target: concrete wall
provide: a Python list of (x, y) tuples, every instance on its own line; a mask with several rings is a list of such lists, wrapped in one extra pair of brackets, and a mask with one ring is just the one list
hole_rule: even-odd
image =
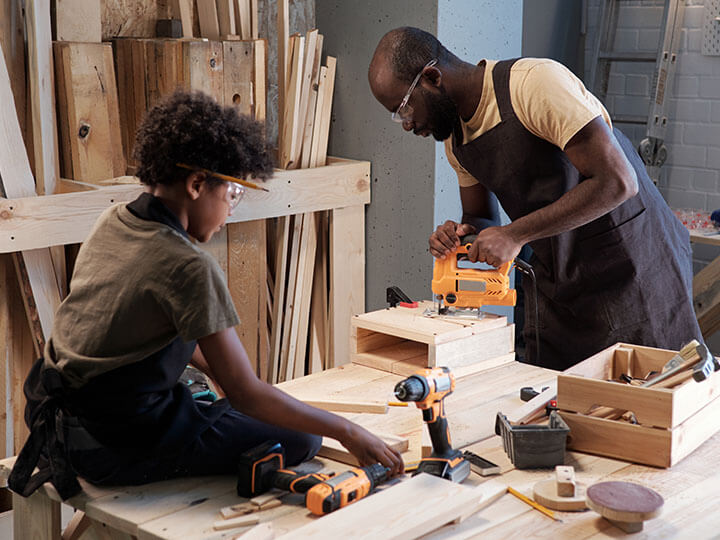
[(560, 62), (569, 68), (581, 79), (584, 75), (584, 44), (581, 33), (582, 17), (582, 2), (577, 0), (533, 0), (524, 2), (523, 9), (522, 48), (522, 56), (551, 58)]
[(436, 34), (461, 56), (467, 59), (519, 55), (522, 0), (499, 2), (463, 0), (396, 0), (353, 2), (334, 0), (316, 0), (316, 19), (318, 27), (325, 36), (324, 51), (339, 58), (330, 137), (330, 154), (370, 160), (372, 164), (372, 202), (366, 210), (366, 246), (367, 251), (366, 298), (368, 311), (385, 306), (385, 288), (396, 284), (414, 299), (429, 298), (433, 262), (427, 250), (427, 240), (440, 216), (460, 216), (456, 181), (449, 170), (439, 143), (408, 134), (390, 120), (390, 114), (374, 100), (367, 83), (367, 66), (377, 43), (384, 33), (393, 28), (406, 25), (420, 27)]

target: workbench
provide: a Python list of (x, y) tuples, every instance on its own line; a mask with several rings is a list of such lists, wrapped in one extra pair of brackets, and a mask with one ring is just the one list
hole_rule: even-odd
[[(220, 519), (218, 509), (243, 501), (235, 493), (236, 478), (232, 475), (207, 478), (189, 478), (136, 487), (99, 488), (83, 483), (84, 492), (67, 502), (93, 519), (92, 528), (80, 538), (107, 538), (109, 529), (121, 534), (112, 538), (126, 538), (130, 535), (142, 539), (235, 538), (246, 529), (215, 531), (211, 525)], [(720, 527), (716, 495), (720, 497), (720, 474), (715, 466), (720, 450), (720, 437), (718, 433), (672, 469), (657, 469), (601, 457), (569, 452), (565, 463), (575, 467), (577, 480), (587, 485), (602, 480), (622, 480), (640, 483), (657, 491), (665, 498), (665, 510), (660, 517), (645, 523), (645, 529), (633, 538), (705, 538), (717, 535)], [(556, 372), (514, 362), (458, 379), (455, 392), (445, 401), (453, 442), (456, 447), (465, 446), (502, 467), (503, 475), (490, 478), (507, 484), (530, 496), (534, 482), (550, 477), (550, 470), (532, 471), (514, 469), (505, 455), (499, 437), (493, 435), (496, 411), (509, 412), (520, 406), (519, 388), (523, 386), (539, 387), (555, 379)], [(572, 539), (617, 537), (625, 534), (593, 512), (556, 513), (564, 522), (553, 521), (514, 497), (507, 494), (457, 525), (447, 525), (423, 537), (428, 539), (501, 538), (551, 537)], [(278, 385), (285, 391), (302, 399), (386, 400), (391, 398), (394, 385), (404, 377), (362, 366), (350, 364)], [(28, 500), (14, 495), (16, 538), (59, 538), (60, 518), (58, 498), (53, 488), (47, 484)], [(387, 414), (342, 414), (375, 431), (408, 437), (411, 445), (405, 460), (417, 456), (422, 432), (425, 428), (415, 407), (390, 407)], [(301, 496), (288, 494), (280, 507), (260, 513), (262, 521), (270, 521), (277, 537), (317, 520), (304, 508)], [(413, 513), (413, 500), (400, 500), (386, 515), (374, 514), (372, 520), (391, 519), (400, 512)], [(315, 459), (316, 466), (335, 471), (346, 470), (349, 466), (323, 459)], [(5, 479), (14, 458), (0, 462), (0, 477)], [(465, 485), (478, 485), (490, 480), (473, 474), (466, 480)]]

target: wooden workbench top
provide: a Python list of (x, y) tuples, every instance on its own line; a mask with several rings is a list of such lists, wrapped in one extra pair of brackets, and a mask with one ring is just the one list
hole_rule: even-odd
[[(71, 500), (74, 506), (84, 510), (89, 517), (142, 539), (159, 538), (233, 538), (245, 530), (213, 531), (212, 524), (219, 519), (219, 509), (242, 501), (235, 493), (235, 477), (185, 479), (137, 487), (104, 489), (88, 486), (84, 493)], [(720, 514), (716, 511), (720, 485), (720, 473), (715, 465), (720, 449), (719, 433), (672, 469), (657, 469), (569, 451), (566, 463), (575, 467), (577, 480), (587, 485), (603, 480), (622, 480), (636, 482), (658, 491), (665, 499), (664, 512), (660, 517), (645, 523), (645, 530), (632, 538), (707, 538), (717, 535), (720, 528)], [(455, 447), (461, 447), (478, 440), (469, 449), (503, 467), (503, 475), (491, 477), (530, 495), (535, 482), (550, 477), (551, 471), (523, 471), (514, 469), (505, 455), (499, 438), (493, 435), (494, 418), (498, 410), (508, 413), (520, 406), (519, 387), (547, 385), (555, 376), (555, 372), (514, 362), (458, 380), (455, 393), (445, 403)], [(423, 537), (432, 540), (472, 538), (567, 538), (572, 539), (618, 537), (624, 533), (593, 512), (557, 513), (564, 522), (555, 522), (510, 495), (504, 495), (494, 503), (457, 525), (448, 525)], [(300, 398), (311, 399), (382, 400), (390, 398), (394, 386), (402, 377), (361, 366), (349, 365), (281, 384), (282, 389)], [(391, 407), (387, 414), (343, 414), (376, 431), (407, 436), (416, 447), (424, 426), (419, 420), (421, 413), (414, 407)], [(277, 537), (317, 520), (304, 508), (301, 496), (290, 494), (282, 498), (283, 506), (262, 513), (262, 521), (271, 521)], [(316, 465), (335, 471), (346, 470), (349, 466), (318, 458)], [(471, 473), (464, 485), (478, 485), (489, 480)], [(47, 484), (45, 490), (52, 497), (58, 497)], [(383, 515), (375, 515), (373, 520), (383, 520)], [(387, 512), (399, 512), (400, 506)]]

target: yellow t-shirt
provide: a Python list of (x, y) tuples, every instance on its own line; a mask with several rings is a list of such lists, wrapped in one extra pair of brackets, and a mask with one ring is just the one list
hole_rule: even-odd
[[(509, 82), (511, 102), (519, 121), (533, 134), (563, 149), (571, 138), (594, 118), (601, 116), (612, 127), (610, 116), (600, 101), (586, 89), (583, 83), (566, 67), (552, 59), (523, 58), (514, 63), (511, 69)], [(482, 94), (476, 111), (468, 122), (461, 122), (465, 145), (500, 123), (501, 119), (496, 98), (492, 73), (497, 60), (485, 60), (486, 64)], [(468, 187), (479, 182), (459, 164), (452, 151), (452, 137), (445, 140), (445, 150), (450, 163), (457, 173), (460, 187)]]

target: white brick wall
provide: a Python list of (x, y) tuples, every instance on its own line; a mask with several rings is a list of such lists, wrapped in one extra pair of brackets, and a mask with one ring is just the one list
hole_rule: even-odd
[[(690, 207), (711, 210), (720, 209), (720, 56), (703, 56), (701, 52), (704, 18), (703, 0), (687, 0), (685, 9), (676, 75), (670, 88), (668, 113), (669, 125), (666, 138), (669, 154), (658, 185), (661, 192), (672, 207)], [(626, 52), (656, 52), (658, 47), (664, 0), (622, 0), (614, 50)], [(648, 88), (652, 81), (654, 64), (614, 63), (610, 75), (606, 105), (613, 116), (620, 114), (646, 115), (650, 104)], [(588, 33), (586, 41), (586, 81), (590, 70), (600, 13), (601, 0), (588, 0)], [(694, 263), (696, 271), (720, 254), (720, 250), (711, 246), (694, 245)], [(645, 137), (645, 126), (618, 125), (636, 145)]]

